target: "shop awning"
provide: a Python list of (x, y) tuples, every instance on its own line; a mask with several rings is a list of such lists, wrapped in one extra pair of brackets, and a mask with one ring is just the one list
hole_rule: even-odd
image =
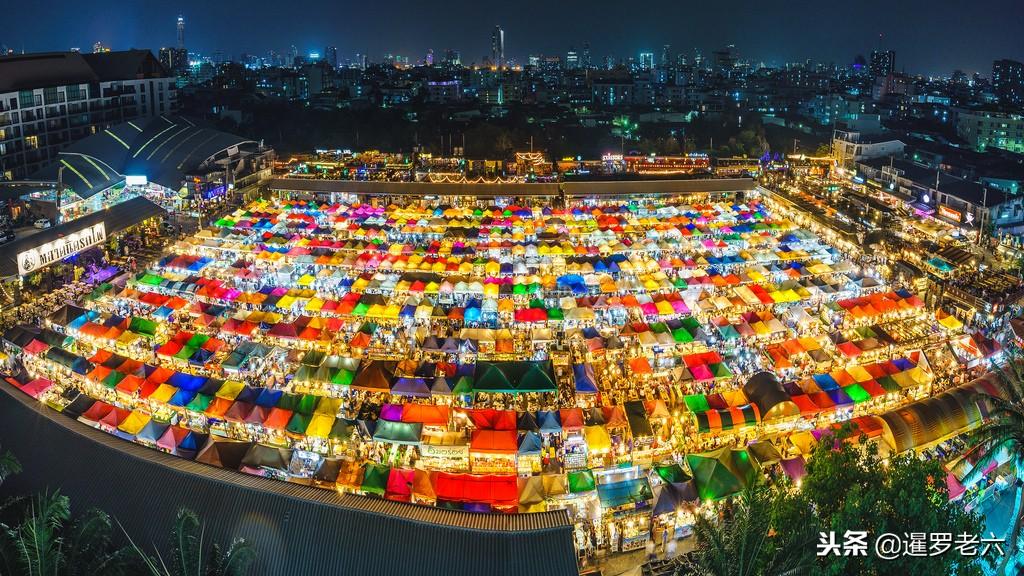
[(605, 484), (597, 484), (597, 491), (602, 507), (606, 508), (617, 508), (628, 504), (635, 505), (653, 500), (653, 494), (647, 478), (641, 477)]
[(645, 407), (642, 401), (629, 401), (624, 404), (625, 413), (633, 438), (653, 437), (653, 430), (648, 419)]
[(497, 453), (512, 454), (516, 453), (518, 449), (517, 442), (517, 435), (515, 430), (473, 430), (470, 446), (470, 452), (487, 453)]
[(422, 430), (422, 424), (418, 423), (396, 422), (384, 420), (379, 420), (372, 438), (376, 441), (387, 442), (398, 444), (419, 444)]

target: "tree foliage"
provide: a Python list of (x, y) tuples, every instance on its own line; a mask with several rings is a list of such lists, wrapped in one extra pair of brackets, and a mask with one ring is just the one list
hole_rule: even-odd
[(953, 576), (973, 576), (982, 574), (979, 564), (963, 558), (952, 549), (945, 554), (921, 557), (902, 555), (892, 560), (881, 559), (874, 552), (874, 541), (883, 533), (895, 534), (906, 542), (912, 533), (941, 533), (978, 535), (981, 529), (979, 517), (965, 511), (959, 503), (949, 501), (944, 472), (936, 460), (921, 460), (912, 454), (896, 456), (887, 462), (880, 458), (874, 445), (858, 446), (847, 439), (826, 439), (815, 450), (807, 466), (807, 475), (802, 481), (802, 488), (780, 513), (780, 525), (814, 525), (818, 532), (835, 532), (836, 542), (842, 542), (847, 531), (867, 531), (867, 556), (822, 556), (812, 573), (824, 575), (867, 574), (876, 575), (941, 574)]
[[(884, 533), (895, 534), (907, 543), (913, 533), (949, 533), (954, 541), (959, 534), (980, 535), (981, 526), (979, 518), (948, 498), (944, 472), (937, 461), (924, 461), (911, 454), (883, 460), (873, 445), (853, 443), (846, 428), (833, 437), (826, 437), (813, 452), (807, 466), (807, 474), (797, 486), (784, 479), (775, 485), (758, 487), (740, 496), (733, 505), (725, 505), (722, 519), (699, 519), (694, 529), (698, 547), (688, 560), (681, 562), (678, 573), (712, 576), (771, 576), (803, 574), (814, 576), (868, 575), (875, 576), (914, 576), (919, 575), (982, 576), (982, 566), (975, 558), (963, 557), (952, 547), (944, 554), (932, 556), (900, 556), (892, 560), (879, 559), (874, 550), (875, 538)], [(847, 531), (867, 532), (865, 556), (817, 556), (820, 533), (835, 532), (835, 541), (842, 545)]]
[[(989, 417), (985, 424), (974, 433), (970, 439), (973, 446), (982, 456), (968, 476), (968, 480), (973, 480), (988, 466), (995, 455), (1003, 450), (1007, 453), (1019, 478), (1024, 467), (1024, 357), (1018, 347), (1008, 348), (1010, 354), (1009, 361), (1002, 365), (994, 367), (993, 371), (1000, 381), (1005, 397), (985, 395), (985, 399), (991, 406)], [(1024, 509), (1019, 509), (1006, 542), (1010, 545), (1000, 571), (1005, 570), (1005, 565), (1014, 552), (1020, 550), (1024, 523)]]
[(248, 542), (242, 539), (234, 539), (225, 550), (217, 543), (213, 543), (208, 546), (204, 541), (205, 529), (195, 512), (182, 508), (178, 513), (170, 537), (170, 559), (165, 559), (158, 553), (155, 559), (150, 557), (132, 543), (152, 576), (243, 576), (249, 573), (256, 559), (256, 549)]
[[(787, 576), (807, 573), (813, 565), (814, 541), (816, 535), (798, 525), (791, 527), (779, 525), (779, 511), (789, 504), (792, 495), (787, 492), (758, 486), (744, 492), (737, 500), (735, 504), (719, 522), (700, 516), (695, 526), (695, 536), (699, 544), (694, 554), (682, 564), (680, 573), (708, 576)], [(779, 539), (778, 535), (782, 529), (787, 531), (786, 541)]]
[(0, 573), (39, 576), (89, 576), (99, 574), (114, 576), (139, 574), (143, 565), (130, 547), (118, 548), (111, 543), (112, 525), (109, 515), (97, 510), (90, 510), (71, 523), (70, 500), (58, 492), (45, 492), (27, 500), (17, 521), (0, 524)]

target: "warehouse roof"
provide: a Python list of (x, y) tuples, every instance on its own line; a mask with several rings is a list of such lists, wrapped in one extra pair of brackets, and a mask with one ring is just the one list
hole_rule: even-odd
[(210, 160), (219, 155), (227, 155), (233, 148), (257, 144), (252, 140), (199, 125), (184, 117), (156, 116), (123, 123), (78, 141), (59, 153), (59, 159), (29, 177), (31, 181), (56, 182), (59, 168), (64, 167), (64, 183), (72, 188), (79, 197), (88, 198), (124, 180), (126, 176), (145, 176), (149, 181), (174, 190), (179, 189), (186, 175), (200, 172), (211, 166)]
[[(378, 574), (426, 575), (451, 574), (574, 576), (578, 575), (570, 518), (563, 510), (528, 514), (481, 514), (369, 498), (252, 476), (177, 458), (117, 438), (64, 417), (4, 383), (0, 385), (0, 417), (5, 424), (5, 443), (17, 453), (25, 471), (5, 481), (3, 489), (23, 493), (35, 491), (44, 486), (59, 487), (79, 511), (95, 506), (110, 513), (137, 542), (165, 547), (178, 509), (185, 506), (199, 513), (210, 540), (225, 543), (242, 536), (254, 544), (258, 554), (253, 573), (277, 575)], [(39, 448), (60, 446), (60, 450)]]

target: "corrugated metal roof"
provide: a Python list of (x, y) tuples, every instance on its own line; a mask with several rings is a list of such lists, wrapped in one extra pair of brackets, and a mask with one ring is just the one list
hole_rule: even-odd
[(64, 166), (64, 183), (72, 188), (78, 196), (86, 199), (124, 180), (124, 176), (145, 176), (150, 181), (175, 191), (180, 188), (186, 175), (198, 171), (207, 159), (233, 147), (255, 142), (243, 137), (200, 126), (183, 117), (154, 116), (150, 118), (138, 119), (120, 124), (73, 143), (59, 154), (59, 160), (44, 167), (29, 177), (29, 181), (56, 182), (59, 167)]
[(485, 574), (489, 576), (570, 575), (578, 574), (570, 521), (564, 511), (533, 514), (476, 514), (367, 498), (266, 479), (186, 461), (124, 441), (71, 420), (34, 401), (4, 382), (0, 396), (0, 441), (20, 458), (25, 471), (4, 482), (1, 491), (8, 494), (58, 488), (71, 499), (74, 512), (97, 506), (111, 514), (142, 547), (156, 542), (166, 555), (167, 536), (178, 508), (185, 506), (197, 511), (205, 522), (206, 539), (226, 543), (237, 536), (251, 540), (260, 554), (253, 574), (290, 575), (351, 574), (438, 575)]

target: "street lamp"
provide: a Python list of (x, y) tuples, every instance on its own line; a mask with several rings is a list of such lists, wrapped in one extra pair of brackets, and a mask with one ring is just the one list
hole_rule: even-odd
[(57, 225), (61, 223), (61, 202), (63, 186), (63, 178), (64, 166), (62, 165), (58, 167), (57, 177), (56, 198), (55, 202), (56, 208), (56, 213), (54, 225)]

